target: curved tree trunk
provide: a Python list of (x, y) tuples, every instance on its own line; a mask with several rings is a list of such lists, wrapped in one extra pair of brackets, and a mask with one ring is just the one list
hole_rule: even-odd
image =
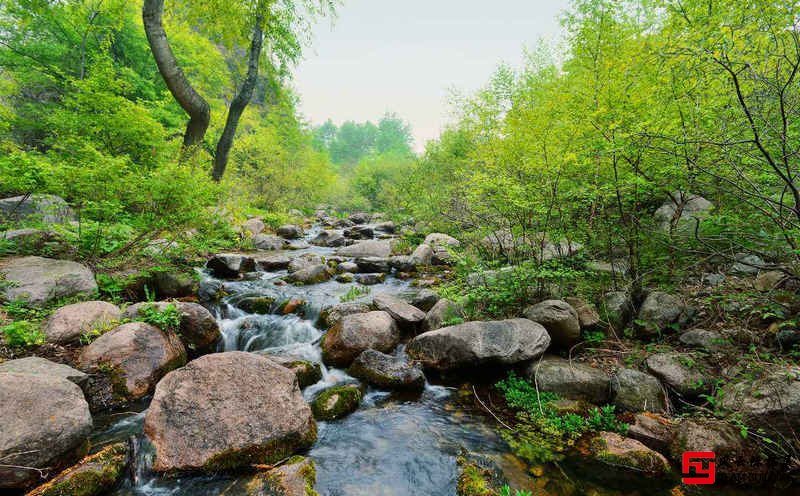
[(256, 17), (249, 55), (247, 74), (241, 88), (232, 101), (228, 113), (225, 126), (217, 145), (212, 176), (215, 181), (220, 181), (224, 174), (240, 117), (251, 99), (258, 79), (260, 56), (263, 44), (263, 16)]
[(142, 15), (146, 36), (160, 73), (172, 95), (189, 116), (184, 138), (182, 155), (184, 159), (193, 153), (197, 146), (202, 142), (210, 122), (210, 106), (206, 101), (192, 86), (181, 69), (172, 51), (164, 29), (162, 20), (164, 4), (164, 0), (144, 0)]

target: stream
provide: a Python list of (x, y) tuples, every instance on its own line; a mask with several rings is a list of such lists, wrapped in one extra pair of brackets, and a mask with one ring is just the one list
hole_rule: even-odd
[[(317, 472), (317, 491), (324, 496), (452, 496), (456, 494), (458, 471), (456, 457), (465, 450), (489, 458), (497, 464), (514, 487), (531, 491), (534, 496), (627, 496), (642, 495), (655, 496), (677, 494), (670, 491), (644, 487), (641, 482), (609, 488), (595, 484), (590, 474), (565, 468), (555, 469), (538, 478), (528, 476), (524, 465), (513, 457), (495, 428), (496, 422), (484, 413), (459, 402), (457, 389), (449, 386), (427, 384), (422, 394), (412, 397), (369, 388), (359, 410), (339, 421), (318, 423), (318, 441), (307, 454), (315, 461)], [(247, 280), (223, 281), (227, 297), (210, 309), (218, 319), (223, 336), (219, 351), (268, 351), (275, 354), (289, 354), (320, 363), (321, 353), (318, 342), (323, 333), (315, 324), (322, 308), (339, 302), (357, 284), (332, 281), (309, 286), (295, 286), (280, 283), (287, 271), (257, 273)], [(161, 478), (149, 471), (153, 454), (141, 431), (149, 398), (126, 412), (97, 417), (92, 442), (97, 445), (133, 438), (136, 451), (133, 473), (113, 494), (117, 496), (206, 496), (219, 495), (242, 496), (247, 477), (217, 476), (191, 476), (176, 478)], [(267, 295), (279, 302), (295, 297), (306, 301), (301, 315), (266, 315), (248, 314), (235, 305), (241, 298)], [(415, 292), (408, 282), (389, 276), (385, 282), (374, 286), (356, 301), (370, 302), (374, 295), (383, 292), (405, 295)], [(336, 384), (356, 381), (341, 370), (323, 367), (323, 379), (302, 392), (308, 401), (321, 390)], [(711, 492), (686, 491), (682, 494), (768, 495), (777, 494), (766, 490), (724, 491), (717, 488)], [(332, 255), (336, 249), (311, 246), (283, 253), (292, 258), (311, 252), (324, 256)], [(318, 226), (306, 233), (306, 242), (319, 232)]]

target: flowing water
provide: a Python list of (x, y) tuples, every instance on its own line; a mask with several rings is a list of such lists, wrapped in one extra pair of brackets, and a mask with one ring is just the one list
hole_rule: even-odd
[[(460, 404), (456, 389), (438, 385), (428, 385), (418, 397), (396, 396), (386, 391), (369, 389), (359, 410), (340, 421), (319, 423), (319, 439), (309, 453), (317, 468), (317, 489), (322, 496), (451, 496), (456, 494), (457, 474), (456, 456), (465, 451), (481, 454), (496, 462), (514, 486), (532, 491), (533, 496), (572, 496), (587, 495), (620, 496), (676, 494), (647, 487), (645, 480), (611, 489), (593, 484), (591, 474), (559, 469), (536, 479), (528, 476), (523, 465), (509, 454), (509, 450), (496, 431), (494, 420)], [(337, 303), (354, 285), (332, 281), (310, 286), (293, 286), (280, 283), (286, 272), (259, 273), (249, 280), (224, 281), (227, 298), (211, 309), (217, 316), (224, 336), (219, 351), (260, 351), (297, 356), (321, 363), (319, 341), (323, 332), (314, 325), (323, 306)], [(242, 495), (245, 479), (222, 476), (187, 477), (163, 479), (148, 471), (153, 455), (141, 431), (147, 405), (146, 401), (126, 412), (96, 419), (95, 444), (133, 438), (136, 449), (135, 462), (131, 477), (114, 494), (118, 496), (183, 496)], [(280, 302), (295, 297), (306, 301), (301, 315), (250, 315), (235, 305), (248, 296), (269, 296)], [(324, 367), (322, 381), (303, 390), (309, 401), (319, 391), (338, 383), (353, 381), (345, 372)], [(407, 282), (389, 276), (385, 283), (370, 287), (372, 292), (361, 298), (370, 302), (372, 295), (382, 292), (401, 294), (412, 291)], [(309, 252), (330, 256), (332, 249), (309, 247), (287, 253), (293, 258)], [(747, 491), (728, 493), (717, 490), (706, 494), (757, 494), (765, 496), (772, 493)], [(308, 233), (309, 239), (316, 234), (316, 229)]]

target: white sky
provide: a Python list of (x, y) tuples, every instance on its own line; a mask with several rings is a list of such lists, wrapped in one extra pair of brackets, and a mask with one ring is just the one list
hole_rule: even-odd
[(420, 151), (427, 140), (437, 137), (449, 117), (448, 97), (451, 90), (472, 91), (484, 85), (498, 65), (504, 62), (516, 67), (521, 66), (524, 48), (533, 46), (541, 39), (553, 41), (561, 32), (558, 16), (568, 6), (569, 0), (410, 0), (399, 1), (378, 0), (346, 0), (332, 26), (328, 19), (315, 26), (313, 44), (295, 71), (295, 86), (301, 97), (300, 110), (315, 126), (330, 118), (335, 122), (377, 120), (387, 111), (394, 111), (411, 123), (416, 141), (415, 148)]

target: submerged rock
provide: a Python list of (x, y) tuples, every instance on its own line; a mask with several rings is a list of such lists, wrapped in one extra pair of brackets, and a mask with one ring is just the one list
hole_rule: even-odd
[(4, 284), (0, 285), (0, 296), (9, 301), (20, 300), (31, 306), (40, 307), (56, 300), (78, 296), (92, 296), (98, 289), (93, 272), (85, 266), (76, 262), (33, 256), (14, 258), (0, 261), (0, 279), (4, 279)]
[(26, 494), (26, 496), (100, 496), (111, 491), (124, 476), (129, 460), (129, 448), (127, 443), (118, 443), (106, 447), (100, 451), (83, 459), (77, 464), (58, 475), (54, 479)]
[(85, 452), (86, 441), (92, 429), (92, 420), (88, 405), (80, 388), (71, 382), (60, 377), (9, 373), (0, 373), (0, 461), (0, 488), (24, 488), (41, 481), (39, 469), (46, 472), (60, 469), (72, 463)]
[(155, 448), (154, 471), (161, 472), (196, 471), (215, 472), (245, 468), (253, 464), (270, 464), (308, 447), (316, 440), (316, 426), (309, 407), (303, 398), (294, 373), (270, 360), (251, 353), (226, 352), (204, 356), (169, 374), (159, 383), (145, 419), (144, 432)]
[(352, 385), (336, 386), (325, 390), (315, 397), (311, 404), (311, 408), (313, 412), (314, 416), (317, 420), (329, 421), (341, 418), (357, 410), (363, 397), (362, 389), (358, 385)]
[(501, 321), (469, 322), (424, 333), (414, 338), (408, 345), (407, 352), (412, 358), (421, 362), (424, 367), (441, 370), (448, 370), (485, 365), (511, 365), (540, 356), (550, 344), (550, 337), (545, 329), (539, 324), (527, 319), (510, 319)]
[(349, 366), (362, 351), (369, 349), (373, 349), (383, 352), (390, 352), (399, 344), (401, 335), (396, 323), (388, 313), (381, 311), (375, 311), (367, 313), (347, 315), (343, 316), (324, 336), (321, 344), (323, 353), (323, 360), (327, 363), (341, 367)]
[(348, 370), (349, 374), (379, 388), (420, 390), (424, 388), (425, 378), (421, 368), (410, 364), (406, 360), (382, 353), (376, 350), (368, 349), (361, 353), (351, 365)]
[(524, 376), (532, 382), (541, 391), (554, 393), (564, 398), (586, 401), (595, 404), (603, 404), (608, 401), (610, 394), (610, 378), (603, 370), (578, 362), (568, 360), (553, 356), (547, 356), (539, 360), (534, 360), (524, 369)]

